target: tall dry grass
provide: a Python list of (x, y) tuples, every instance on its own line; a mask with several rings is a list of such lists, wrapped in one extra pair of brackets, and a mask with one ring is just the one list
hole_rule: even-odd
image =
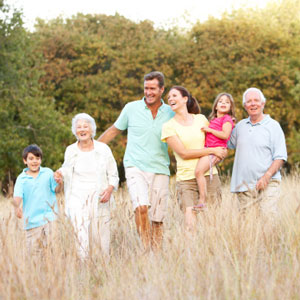
[(77, 258), (72, 229), (67, 221), (63, 219), (59, 220), (59, 235), (56, 245), (47, 252), (41, 261), (27, 256), (24, 245), (25, 240), (21, 222), (14, 217), (12, 208), (6, 199), (0, 200), (0, 299), (218, 299), (300, 299), (300, 210), (296, 210), (300, 202), (299, 189), (300, 177), (297, 173), (283, 179), (280, 206), (281, 215), (276, 223), (268, 222), (253, 211), (242, 217), (238, 213), (235, 201), (229, 191), (228, 183), (223, 186), (223, 201), (220, 207), (211, 209), (198, 217), (197, 231), (194, 237), (187, 238), (183, 229), (183, 217), (175, 199), (174, 181), (171, 185), (171, 194), (167, 219), (164, 226), (165, 230), (163, 250), (160, 255), (144, 253), (135, 229), (134, 218), (126, 188), (120, 189), (116, 196), (117, 204), (111, 218), (111, 258), (109, 263), (104, 261), (98, 248), (94, 249), (92, 258), (83, 263)]

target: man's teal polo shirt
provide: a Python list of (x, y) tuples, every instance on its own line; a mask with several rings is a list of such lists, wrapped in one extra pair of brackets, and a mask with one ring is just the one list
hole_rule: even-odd
[(21, 174), (17, 178), (14, 189), (14, 197), (21, 197), (23, 200), (23, 212), (24, 226), (26, 230), (44, 225), (45, 224), (57, 218), (54, 212), (58, 213), (55, 191), (57, 184), (54, 179), (52, 169), (40, 167), (39, 175), (35, 178), (25, 173), (29, 168), (25, 168)]
[(143, 171), (161, 174), (170, 175), (169, 166), (170, 163), (168, 154), (167, 145), (161, 141), (161, 135), (162, 125), (174, 116), (174, 114), (169, 105), (166, 105), (161, 99), (162, 105), (159, 107), (157, 115), (154, 120), (150, 110), (147, 106), (144, 99), (131, 102), (125, 105), (120, 115), (114, 124), (114, 126), (120, 130), (128, 130), (127, 137), (127, 145), (124, 157), (124, 167), (136, 167)]

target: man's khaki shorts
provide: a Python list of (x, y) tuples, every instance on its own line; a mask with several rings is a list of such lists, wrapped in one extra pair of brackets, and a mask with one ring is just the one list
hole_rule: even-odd
[[(199, 195), (198, 186), (195, 178), (189, 180), (179, 181), (176, 183), (177, 195), (177, 199), (179, 202), (180, 207), (184, 212), (187, 207), (191, 207), (197, 204), (199, 199)], [(207, 188), (206, 204), (210, 205), (215, 205), (220, 204), (221, 200), (221, 183), (218, 175), (216, 173), (210, 181), (210, 176), (205, 176)]]
[(272, 217), (278, 215), (278, 201), (280, 197), (280, 181), (276, 180), (271, 180), (268, 185), (266, 189), (262, 191), (248, 191), (235, 193), (237, 194), (239, 209), (242, 213), (249, 209), (255, 207), (259, 208), (259, 209), (264, 215)]
[(161, 174), (157, 174), (149, 172), (145, 172), (135, 167), (129, 167), (125, 169), (128, 190), (131, 198), (134, 211), (140, 206), (149, 206), (149, 217), (151, 221), (158, 222), (163, 222), (167, 212), (167, 203), (169, 195), (169, 176)]

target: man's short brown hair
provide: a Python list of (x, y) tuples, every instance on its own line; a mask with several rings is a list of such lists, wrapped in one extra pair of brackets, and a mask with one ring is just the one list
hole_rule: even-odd
[(154, 71), (149, 73), (144, 76), (144, 81), (153, 80), (153, 79), (157, 79), (159, 83), (159, 87), (161, 88), (164, 87), (164, 77), (163, 73), (162, 73), (158, 71)]

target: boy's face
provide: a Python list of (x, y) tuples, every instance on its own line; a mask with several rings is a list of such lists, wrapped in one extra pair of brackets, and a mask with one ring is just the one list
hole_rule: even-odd
[(29, 169), (29, 171), (34, 172), (38, 172), (41, 164), (41, 157), (35, 156), (34, 154), (30, 153), (29, 152), (26, 159), (23, 159), (24, 163), (25, 164), (26, 164)]

